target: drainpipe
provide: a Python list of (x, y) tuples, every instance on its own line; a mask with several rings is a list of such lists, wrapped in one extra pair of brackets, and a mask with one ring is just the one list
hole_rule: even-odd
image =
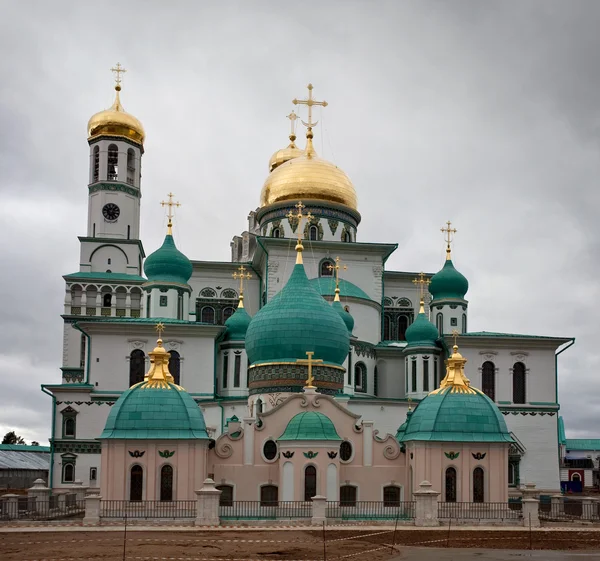
[(55, 446), (54, 442), (55, 436), (55, 430), (56, 408), (56, 396), (47, 390), (45, 386), (41, 385), (42, 392), (48, 395), (52, 398), (52, 420), (51, 439), (50, 462), (49, 469), (48, 486), (52, 491), (53, 485), (53, 477), (54, 455), (54, 450)]
[(220, 342), (224, 339), (226, 333), (226, 329), (219, 334), (215, 340), (214, 347), (214, 361), (213, 384), (213, 394), (216, 399), (218, 394), (217, 371), (217, 358), (219, 350), (218, 346)]
[[(555, 401), (558, 406), (558, 356), (572, 346), (575, 342), (575, 338), (572, 338), (568, 344), (559, 351), (555, 353)], [(560, 440), (558, 414), (557, 412), (557, 431), (558, 455), (560, 461)]]
[[(269, 258), (268, 260), (269, 255), (267, 250), (264, 246), (260, 240), (260, 237), (257, 237), (257, 241), (260, 246), (265, 253), (266, 257), (266, 265), (265, 274), (264, 291), (266, 299), (268, 299), (268, 284), (269, 262)], [(262, 300), (262, 292), (259, 299), (259, 309), (263, 306)]]
[(77, 322), (73, 322), (72, 326), (86, 337), (87, 341), (87, 352), (86, 369), (85, 384), (89, 384), (90, 367), (91, 351), (91, 336), (80, 327)]

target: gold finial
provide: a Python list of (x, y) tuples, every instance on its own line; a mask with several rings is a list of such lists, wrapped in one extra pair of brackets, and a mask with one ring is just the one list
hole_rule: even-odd
[(318, 124), (318, 121), (312, 122), (312, 106), (318, 106), (327, 107), (328, 103), (325, 101), (317, 101), (312, 98), (313, 85), (309, 83), (307, 87), (308, 89), (308, 99), (304, 100), (295, 99), (291, 101), (296, 105), (306, 105), (308, 108), (308, 122), (301, 121), (307, 128), (307, 141), (306, 152), (308, 158), (314, 153), (314, 149), (312, 143), (313, 134), (311, 129)]
[(431, 282), (429, 278), (427, 278), (424, 272), (420, 272), (418, 277), (412, 280), (413, 284), (419, 285), (420, 297), (420, 308), (419, 313), (424, 313), (424, 307), (425, 287), (429, 285)]
[(347, 270), (347, 265), (340, 266), (341, 259), (338, 255), (335, 260), (336, 264), (334, 265), (328, 265), (327, 267), (329, 270), (334, 272), (336, 288), (335, 289), (335, 296), (334, 301), (341, 301), (339, 296), (340, 292), (339, 285), (339, 273), (340, 269)]
[(412, 401), (413, 401), (411, 397), (408, 397), (407, 402), (408, 400), (408, 411), (411, 412), (412, 412)]
[(446, 253), (446, 260), (451, 260), (451, 249), (450, 245), (453, 240), (453, 236), (457, 231), (457, 229), (451, 227), (451, 222), (447, 220), (446, 227), (441, 229), (441, 232), (445, 234), (444, 238), (447, 244)]
[(119, 62), (117, 62), (116, 66), (111, 68), (110, 70), (114, 73), (115, 73), (115, 89), (118, 93), (121, 89), (121, 84), (122, 80), (121, 75), (122, 74), (127, 72), (127, 70), (123, 68)]
[(453, 347), (457, 348), (458, 350), (457, 339), (459, 337), (460, 333), (457, 329), (453, 329), (451, 333), (452, 336), (454, 340)]
[(452, 335), (454, 339), (454, 343), (452, 353), (446, 362), (447, 368), (446, 375), (440, 384), (439, 388), (431, 392), (431, 394), (441, 393), (447, 390), (456, 393), (468, 393), (472, 394), (481, 393), (479, 389), (470, 388), (470, 380), (465, 376), (464, 367), (467, 361), (458, 351), (457, 339), (460, 333), (456, 330), (453, 330)]
[(286, 117), (290, 120), (291, 130), (289, 138), (293, 144), (296, 139), (296, 133), (295, 135), (296, 124), (295, 122), (298, 118), (294, 111), (293, 111)]
[(286, 216), (291, 222), (297, 219), (298, 223), (297, 230), (298, 234), (298, 238), (297, 243), (295, 248), (297, 252), (296, 264), (303, 264), (302, 255), (303, 248), (302, 241), (303, 234), (302, 227), (302, 221), (304, 217), (309, 223), (313, 217), (309, 210), (306, 215), (302, 214), (303, 209), (307, 207), (300, 201), (294, 206), (298, 211), (296, 215), (291, 210)]
[(321, 363), (324, 361), (321, 359), (313, 359), (314, 351), (306, 351), (307, 359), (297, 359), (297, 363), (304, 364), (308, 364), (308, 377), (306, 381), (305, 389), (316, 389), (316, 386), (314, 386), (314, 378), (312, 375), (312, 368), (313, 364), (317, 363)]
[(244, 308), (243, 299), (243, 290), (244, 280), (248, 280), (253, 277), (250, 272), (245, 273), (246, 269), (245, 265), (241, 265), (238, 269), (239, 273), (237, 272), (232, 273), (232, 277), (237, 280), (240, 279), (239, 300), (238, 308)]
[(150, 369), (145, 376), (144, 381), (140, 383), (142, 389), (149, 388), (162, 388), (167, 389), (173, 387), (180, 390), (184, 389), (174, 383), (174, 379), (169, 370), (168, 364), (171, 356), (169, 352), (163, 347), (162, 335), (165, 329), (163, 322), (159, 322), (155, 325), (155, 329), (158, 333), (157, 344), (153, 351), (149, 352), (150, 360)]
[(155, 329), (158, 333), (158, 337), (160, 341), (162, 338), (162, 333), (164, 332), (165, 328), (163, 323), (162, 322), (159, 322), (155, 325)]
[(175, 196), (171, 191), (168, 194), (169, 201), (161, 201), (160, 203), (162, 207), (168, 206), (169, 207), (167, 215), (168, 219), (168, 229), (167, 234), (172, 236), (172, 220), (174, 215), (173, 212), (173, 207), (179, 207), (182, 205), (178, 202), (174, 203), (171, 199)]

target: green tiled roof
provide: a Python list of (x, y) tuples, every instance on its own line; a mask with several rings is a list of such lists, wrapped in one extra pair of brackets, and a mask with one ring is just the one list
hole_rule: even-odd
[(306, 351), (314, 351), (314, 359), (321, 359), (326, 363), (341, 365), (347, 356), (349, 349), (349, 334), (346, 326), (338, 313), (311, 287), (302, 264), (296, 264), (285, 287), (278, 293), (252, 318), (246, 334), (245, 345), (249, 360), (253, 364), (276, 361), (284, 362), (306, 359)]
[(225, 340), (244, 340), (251, 320), (251, 318), (244, 308), (238, 306), (235, 312), (225, 321), (226, 331)]
[(111, 409), (104, 429), (99, 439), (208, 439), (204, 417), (198, 406), (188, 392), (179, 389), (171, 383), (168, 388), (150, 387), (143, 387), (143, 381), (123, 393)]
[(420, 402), (411, 416), (401, 441), (437, 441), (460, 442), (512, 442), (513, 440), (508, 431), (503, 415), (495, 404), (484, 394), (477, 390), (475, 394), (452, 392), (453, 387), (449, 387), (436, 394), (430, 394)]
[(77, 272), (72, 274), (64, 275), (64, 278), (86, 280), (101, 280), (125, 282), (146, 282), (146, 278), (138, 275), (133, 275), (118, 273), (94, 272)]
[(305, 411), (294, 416), (289, 422), (283, 434), (278, 440), (283, 441), (310, 440), (316, 440), (339, 441), (341, 440), (332, 421), (325, 415), (319, 412), (311, 411)]
[[(310, 279), (310, 284), (317, 292), (323, 296), (335, 296), (335, 281), (334, 277), (320, 277), (318, 278)], [(347, 280), (341, 279), (339, 280), (340, 294), (341, 298), (348, 297), (358, 298), (373, 301), (361, 288)]]
[(600, 451), (600, 439), (566, 439), (566, 446), (567, 450), (579, 450)]
[(500, 338), (504, 337), (509, 338), (517, 338), (540, 339), (566, 339), (563, 337), (541, 336), (537, 335), (531, 335), (519, 334), (507, 333), (493, 332), (481, 331), (479, 332), (471, 332), (465, 333), (460, 335), (460, 337), (496, 337)]
[(159, 322), (164, 324), (205, 326), (209, 325), (212, 327), (223, 327), (215, 324), (209, 324), (196, 321), (182, 320), (171, 318), (156, 317), (150, 318), (115, 317), (95, 316), (77, 316), (78, 318), (77, 323), (92, 322), (119, 323), (126, 323), (149, 324), (154, 325)]
[(468, 290), (468, 282), (465, 276), (456, 270), (451, 260), (446, 260), (442, 269), (431, 278), (429, 287), (429, 291), (432, 295), (434, 300), (439, 300), (448, 298), (453, 299), (463, 299)]
[(346, 311), (342, 305), (340, 301), (334, 301), (332, 304), (332, 308), (338, 313), (344, 322), (347, 328), (349, 333), (352, 334), (355, 322), (354, 319), (350, 313)]
[(149, 281), (158, 282), (172, 282), (186, 285), (192, 275), (193, 269), (191, 261), (181, 252), (177, 249), (172, 235), (167, 234), (162, 246), (150, 255), (149, 255), (144, 264), (144, 271)]
[(7, 451), (30, 452), (50, 452), (50, 447), (46, 446), (32, 445), (5, 444), (4, 444), (0, 444), (0, 451)]
[(405, 337), (409, 347), (426, 346), (435, 347), (435, 342), (439, 337), (439, 333), (436, 327), (432, 324), (424, 313), (419, 313), (416, 319), (408, 328), (405, 333)]

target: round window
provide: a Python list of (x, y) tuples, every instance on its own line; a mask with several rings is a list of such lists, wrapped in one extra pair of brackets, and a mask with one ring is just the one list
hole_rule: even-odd
[(348, 441), (343, 441), (340, 446), (340, 459), (343, 461), (348, 461), (351, 459), (352, 455), (352, 446), (350, 442)]
[(265, 458), (270, 461), (276, 459), (278, 451), (277, 444), (273, 440), (269, 440), (264, 443), (263, 449), (263, 454)]

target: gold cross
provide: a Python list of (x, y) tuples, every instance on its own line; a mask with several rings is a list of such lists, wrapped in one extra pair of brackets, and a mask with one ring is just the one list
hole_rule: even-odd
[(295, 132), (296, 124), (295, 122), (298, 118), (294, 111), (293, 111), (286, 117), (290, 120), (291, 128), (290, 137), (293, 136), (295, 137)]
[(168, 219), (168, 234), (171, 234), (172, 223), (173, 213), (173, 207), (179, 207), (182, 205), (178, 202), (174, 203), (171, 199), (175, 196), (171, 191), (168, 194), (169, 201), (161, 201), (160, 203), (162, 207), (168, 206), (169, 207), (167, 215)]
[(450, 260), (451, 251), (450, 244), (453, 240), (453, 236), (452, 235), (456, 233), (457, 229), (451, 227), (451, 222), (447, 220), (446, 228), (441, 228), (441, 232), (445, 234), (444, 238), (447, 244), (446, 252), (447, 254), (447, 260)]
[(308, 122), (301, 121), (308, 129), (312, 129), (312, 127), (317, 125), (318, 121), (312, 123), (312, 106), (320, 106), (325, 107), (329, 104), (325, 101), (317, 101), (312, 98), (313, 85), (309, 83), (307, 87), (309, 91), (308, 98), (307, 100), (302, 100), (294, 99), (292, 102), (296, 105), (300, 104), (303, 105), (307, 105), (308, 109)]
[(238, 269), (239, 273), (237, 272), (232, 273), (232, 277), (236, 280), (240, 279), (240, 286), (239, 295), (240, 293), (239, 303), (238, 307), (244, 308), (243, 301), (243, 288), (244, 281), (249, 279), (253, 277), (250, 272), (245, 273), (246, 269), (245, 265), (241, 265)]
[(340, 269), (347, 270), (347, 265), (340, 266), (341, 259), (338, 255), (335, 260), (336, 264), (334, 265), (327, 265), (327, 269), (334, 272), (336, 286), (335, 293), (335, 300), (339, 302), (339, 273)]
[(426, 278), (425, 272), (420, 272), (418, 277), (412, 280), (413, 284), (419, 285), (420, 295), (420, 300), (424, 300), (425, 291), (425, 287), (431, 283), (430, 279)]
[(304, 364), (308, 364), (308, 377), (306, 381), (306, 389), (315, 389), (317, 388), (313, 385), (314, 381), (314, 377), (312, 375), (312, 367), (314, 363), (321, 363), (324, 361), (321, 359), (313, 359), (314, 352), (310, 351), (307, 351), (306, 354), (308, 358), (306, 359), (297, 359), (297, 363)]
[(127, 72), (127, 70), (123, 68), (119, 62), (118, 62), (115, 67), (112, 67), (111, 70), (115, 75), (115, 84), (120, 87), (121, 81), (122, 81), (121, 74)]
[(155, 330), (159, 333), (158, 334), (159, 339), (162, 339), (162, 333), (164, 332), (165, 328), (164, 324), (162, 322), (158, 322), (155, 326)]
[(302, 255), (303, 248), (302, 241), (303, 234), (302, 229), (302, 219), (305, 218), (310, 223), (313, 217), (309, 210), (306, 215), (302, 214), (303, 209), (307, 207), (300, 201), (294, 206), (298, 211), (296, 215), (291, 210), (286, 216), (291, 223), (295, 220), (299, 221), (298, 222), (297, 230), (298, 234), (298, 238), (297, 243), (295, 248), (297, 252), (296, 264), (303, 264)]
[(454, 346), (457, 346), (457, 338), (459, 337), (460, 333), (457, 329), (453, 329), (451, 333), (451, 334), (454, 339)]

